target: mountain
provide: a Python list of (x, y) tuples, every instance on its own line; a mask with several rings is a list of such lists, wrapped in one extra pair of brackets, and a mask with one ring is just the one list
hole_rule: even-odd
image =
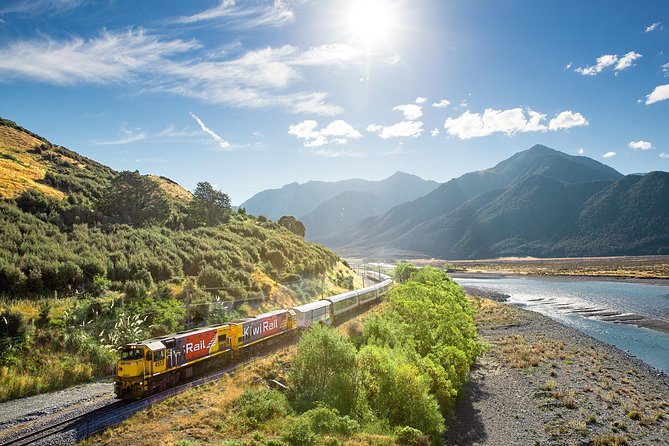
[(543, 257), (663, 253), (669, 246), (669, 212), (665, 200), (669, 173), (655, 172), (642, 176), (634, 175), (624, 176), (613, 169), (589, 158), (568, 155), (540, 144), (513, 156), (490, 169), (466, 174), (444, 184), (426, 196), (393, 208), (381, 217), (370, 218), (351, 228), (329, 236), (324, 242), (346, 255), (381, 256), (424, 256), (459, 259), (527, 255)]
[(279, 189), (265, 190), (255, 195), (240, 205), (253, 215), (263, 215), (277, 221), (282, 215), (294, 215), (304, 222), (307, 229), (307, 237), (311, 240), (319, 240), (320, 237), (346, 225), (356, 224), (365, 217), (382, 214), (394, 206), (427, 194), (439, 186), (437, 182), (424, 180), (419, 177), (402, 172), (398, 172), (381, 181), (370, 181), (359, 179), (353, 179), (334, 182), (311, 181), (304, 184), (292, 183)]

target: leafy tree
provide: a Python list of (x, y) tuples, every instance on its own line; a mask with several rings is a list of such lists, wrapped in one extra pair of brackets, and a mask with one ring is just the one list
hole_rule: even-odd
[(324, 326), (314, 326), (304, 334), (298, 345), (298, 350), (292, 365), (288, 378), (290, 385), (290, 397), (298, 408), (307, 409), (314, 408), (319, 401), (337, 410), (343, 414), (350, 414), (355, 400), (355, 382), (354, 378), (356, 358), (356, 351), (354, 345), (335, 330)]
[(229, 220), (231, 212), (230, 200), (228, 195), (222, 192), (215, 190), (209, 182), (199, 182), (193, 193), (193, 198), (189, 204), (188, 211), (189, 215), (196, 226), (214, 226), (225, 223)]
[(403, 356), (399, 351), (381, 347), (369, 345), (362, 348), (358, 355), (357, 362), (357, 369), (359, 378), (360, 392), (365, 396), (358, 399), (366, 403), (367, 408), (379, 418), (387, 420), (394, 426), (409, 426), (417, 429), (429, 435), (434, 439), (438, 439), (444, 428), (444, 421), (435, 398), (429, 393), (429, 382), (416, 366)]
[(305, 237), (306, 230), (303, 223), (292, 216), (283, 216), (278, 220), (278, 224), (286, 228), (293, 233), (303, 238)]
[(412, 274), (418, 271), (418, 268), (412, 264), (408, 262), (400, 262), (395, 265), (394, 276), (396, 280), (400, 283), (406, 282), (410, 278)]
[(114, 178), (104, 194), (101, 203), (101, 208), (104, 214), (111, 218), (116, 223), (127, 224), (137, 227), (144, 227), (164, 224), (170, 216), (170, 209), (169, 200), (166, 194), (157, 183), (147, 177), (140, 175), (138, 171), (124, 171)]

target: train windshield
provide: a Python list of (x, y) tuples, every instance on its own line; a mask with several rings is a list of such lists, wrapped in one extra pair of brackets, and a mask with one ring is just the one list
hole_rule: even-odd
[(121, 359), (124, 360), (131, 360), (142, 359), (143, 357), (143, 349), (136, 347), (131, 347), (127, 348), (124, 348), (121, 353)]

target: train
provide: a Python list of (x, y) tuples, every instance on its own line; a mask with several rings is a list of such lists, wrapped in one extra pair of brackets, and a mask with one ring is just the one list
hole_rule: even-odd
[(379, 301), (393, 283), (389, 276), (381, 276), (381, 281), (373, 285), (291, 308), (277, 310), (250, 317), (180, 332), (125, 345), (121, 350), (114, 379), (114, 392), (119, 399), (138, 399), (162, 391), (194, 376), (230, 363), (286, 338), (295, 336), (315, 324), (331, 326), (339, 322), (355, 309)]

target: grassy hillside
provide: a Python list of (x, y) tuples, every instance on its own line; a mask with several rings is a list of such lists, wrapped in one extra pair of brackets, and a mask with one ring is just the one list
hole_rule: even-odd
[[(193, 195), (165, 177), (143, 176), (136, 172), (118, 172), (56, 145), (4, 119), (0, 123), (1, 143), (0, 174), (13, 181), (2, 183), (0, 213), (0, 400), (51, 390), (109, 373), (119, 344), (182, 330), (188, 317), (194, 326), (214, 323), (261, 311), (308, 301), (328, 293), (337, 293), (354, 284), (353, 274), (334, 253), (321, 246), (306, 242), (302, 237), (269, 220), (231, 211), (228, 196), (201, 182)], [(184, 299), (188, 288), (191, 302), (188, 316)]]

